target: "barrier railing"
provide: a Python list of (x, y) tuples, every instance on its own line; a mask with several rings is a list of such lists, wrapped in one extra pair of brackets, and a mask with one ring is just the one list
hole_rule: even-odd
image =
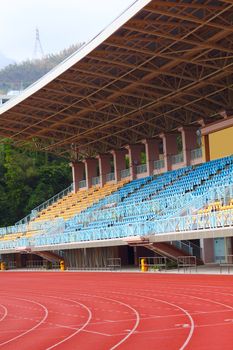
[(226, 268), (229, 274), (231, 270), (232, 267), (233, 269), (233, 255), (227, 255), (223, 261), (220, 261), (219, 265), (220, 269), (220, 273), (222, 273), (224, 268)]
[(143, 164), (136, 166), (136, 173), (139, 174), (146, 173), (147, 171), (147, 165), (146, 164)]
[(4, 235), (17, 234), (24, 234), (30, 231), (35, 231), (46, 232), (57, 225), (59, 223), (65, 221), (61, 218), (59, 218), (52, 221), (51, 221), (31, 222), (26, 224), (11, 226), (0, 228), (0, 236)]
[(100, 184), (100, 177), (93, 177), (92, 180), (92, 185), (94, 186)]
[(8, 241), (0, 242), (0, 249), (5, 250), (10, 249), (14, 249), (17, 247), (39, 246), (61, 244), (79, 242), (85, 241), (102, 240), (116, 238), (122, 238), (132, 236), (141, 236), (175, 232), (194, 231), (198, 230), (218, 228), (226, 226), (233, 227), (233, 209), (222, 213), (215, 212), (206, 214), (201, 214), (184, 217), (172, 218), (164, 220), (159, 220), (152, 222), (139, 222), (109, 227), (90, 229), (84, 229), (80, 231), (73, 230), (64, 234), (48, 234), (42, 235), (40, 234), (33, 236), (33, 239), (23, 237), (15, 241)]
[[(95, 264), (97, 265), (85, 265), (67, 266), (67, 270), (73, 270), (90, 271), (105, 271), (114, 270), (114, 268), (112, 267), (108, 267), (107, 264), (103, 265)], [(119, 270), (121, 268), (119, 267), (117, 268), (115, 268), (115, 270)]]
[(121, 258), (108, 258), (106, 262), (106, 265), (107, 269), (113, 270), (117, 270), (121, 269)]
[(115, 179), (115, 173), (110, 173), (106, 175), (106, 181), (108, 182), (116, 180)]
[(45, 260), (28, 260), (26, 263), (26, 268), (29, 269), (59, 269), (59, 262), (52, 262)]
[(125, 170), (121, 170), (121, 179), (123, 179), (130, 176), (130, 169), (123, 169)]
[[(196, 214), (164, 218), (161, 217), (154, 221), (146, 220), (142, 218), (136, 222), (125, 223), (120, 221), (109, 227), (104, 226), (97, 228), (91, 228), (85, 227), (80, 231), (76, 231), (76, 226), (70, 227), (68, 231), (66, 226), (64, 226), (64, 220), (60, 223), (57, 221), (41, 225), (40, 228), (44, 230), (44, 235), (36, 234), (31, 239), (23, 236), (19, 239), (14, 241), (8, 241), (0, 242), (0, 249), (13, 249), (16, 247), (21, 247), (33, 245), (42, 245), (67, 243), (103, 239), (122, 238), (128, 236), (159, 234), (170, 232), (181, 232), (207, 229), (211, 229), (228, 226), (233, 228), (233, 209), (220, 211)], [(228, 186), (222, 186), (211, 190), (208, 194), (208, 202), (214, 198), (216, 200), (229, 198), (233, 198), (233, 185)], [(188, 209), (191, 213), (192, 205), (195, 209), (199, 206), (206, 205), (207, 194), (200, 197), (196, 198), (190, 194), (189, 198)], [(130, 208), (135, 216), (141, 211), (143, 207), (132, 205)], [(150, 206), (145, 208), (156, 211), (160, 203), (151, 201)], [(61, 231), (65, 229), (65, 234), (56, 234), (57, 226), (61, 225)], [(105, 217), (108, 217), (106, 213), (113, 215), (115, 210), (106, 209)], [(173, 206), (175, 201), (168, 198), (168, 200)], [(13, 232), (19, 228), (14, 225)], [(179, 198), (182, 201), (181, 196), (177, 196), (177, 203)], [(96, 216), (98, 212), (93, 212), (92, 215)], [(78, 216), (78, 218), (85, 218), (85, 216)], [(2, 228), (6, 231), (10, 228)], [(23, 227), (27, 230), (27, 225)], [(130, 213), (128, 208), (127, 214)], [(180, 211), (182, 208), (176, 209)], [(121, 210), (124, 210), (123, 205)]]
[(83, 180), (79, 181), (79, 188), (85, 188), (87, 185), (86, 180)]
[(191, 150), (191, 160), (196, 160), (194, 159), (202, 158), (202, 148), (199, 148)]
[(32, 210), (30, 214), (25, 217), (17, 222), (16, 223), (15, 225), (19, 225), (26, 224), (36, 217), (37, 217), (38, 213), (59, 200), (73, 191), (73, 184), (71, 184), (71, 185), (43, 203)]
[(12, 234), (26, 232), (28, 227), (28, 224), (22, 224), (18, 225), (5, 227), (0, 228), (0, 235)]
[(179, 248), (191, 255), (194, 255), (200, 259), (202, 259), (203, 255), (202, 254), (202, 248), (199, 246), (190, 241), (186, 241), (186, 240), (184, 241), (172, 241), (171, 244), (174, 244)]
[[(80, 223), (84, 222), (87, 223), (91, 223), (97, 221), (111, 219), (122, 221), (124, 217), (128, 217), (138, 215), (143, 215), (152, 214), (157, 215), (164, 211), (164, 216), (168, 210), (168, 209), (181, 211), (181, 207), (185, 206), (188, 211), (189, 207), (187, 203), (191, 201), (190, 208), (193, 200), (196, 202), (196, 198), (191, 195), (193, 194), (187, 194), (185, 201), (182, 196), (178, 195), (173, 197), (172, 201), (168, 198), (162, 201), (155, 199), (142, 202), (136, 206), (134, 203), (116, 207), (114, 206), (112, 207), (94, 211), (81, 213), (77, 215), (74, 219), (75, 223)], [(112, 198), (111, 204), (112, 203), (118, 202), (120, 199), (119, 195), (117, 195)]]
[(173, 241), (172, 240), (171, 245), (173, 245), (183, 251), (189, 253), (187, 254), (193, 255), (193, 247), (192, 249), (191, 245), (188, 244), (181, 241)]
[(175, 155), (173, 155), (171, 156), (171, 160), (172, 164), (175, 164), (182, 163), (184, 160), (183, 152)]
[(165, 164), (164, 159), (162, 159), (154, 161), (154, 169), (157, 170), (164, 168)]
[[(178, 217), (179, 217), (179, 213), (183, 212), (184, 207), (187, 214), (192, 214), (193, 208), (198, 209), (203, 207), (213, 200), (220, 200), (224, 203), (228, 202), (230, 198), (233, 198), (233, 184), (230, 185), (216, 187), (210, 190), (206, 194), (197, 197), (190, 193), (183, 197), (179, 195), (173, 196), (172, 199), (167, 198), (162, 201), (156, 199), (144, 202), (136, 206), (133, 204), (119, 207), (107, 208), (100, 211), (96, 211), (79, 214), (76, 218), (76, 223), (83, 222), (90, 222), (105, 219), (109, 219), (113, 218), (121, 220), (125, 216), (149, 214), (156, 214), (160, 211), (167, 210), (168, 208), (173, 209), (172, 215)], [(31, 227), (26, 224), (0, 228), (0, 235), (15, 233), (21, 233), (26, 232), (32, 229), (39, 230), (45, 230), (58, 220), (53, 221), (55, 222), (30, 223)], [(121, 197), (117, 194), (105, 199), (106, 204), (114, 204), (114, 202), (120, 202)], [(184, 222), (184, 217), (181, 217), (180, 221)], [(162, 220), (166, 220), (163, 215)], [(173, 219), (176, 223), (176, 218), (172, 218)]]
[(7, 263), (7, 267), (10, 271), (12, 269), (16, 269), (17, 267), (16, 261), (10, 261)]
[(140, 271), (142, 266), (141, 264), (143, 258), (144, 259), (146, 268), (150, 271), (159, 271), (163, 269), (166, 271), (168, 266), (168, 261), (170, 260), (166, 257), (140, 257), (139, 260), (139, 267)]
[(180, 269), (183, 269), (184, 272), (189, 271), (191, 273), (193, 267), (197, 273), (197, 263), (196, 256), (179, 256), (177, 259), (177, 263), (178, 271), (179, 273)]

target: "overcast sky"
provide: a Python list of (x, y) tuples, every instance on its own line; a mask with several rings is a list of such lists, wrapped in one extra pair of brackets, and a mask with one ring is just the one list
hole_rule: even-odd
[(86, 42), (95, 35), (116, 17), (135, 0), (8, 0), (2, 0), (0, 6), (0, 51), (10, 58), (16, 61), (21, 61), (28, 58), (33, 58), (34, 47), (35, 43), (35, 28), (39, 28), (41, 43), (45, 54), (59, 51), (73, 44), (81, 42)]

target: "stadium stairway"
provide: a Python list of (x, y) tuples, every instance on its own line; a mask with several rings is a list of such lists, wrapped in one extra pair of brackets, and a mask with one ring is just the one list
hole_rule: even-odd
[[(168, 242), (164, 242), (154, 243), (148, 241), (150, 240), (143, 239), (139, 239), (136, 241), (131, 241), (133, 240), (126, 241), (130, 247), (143, 247), (148, 249), (158, 255), (163, 257), (167, 257), (170, 260), (176, 262), (178, 257), (183, 256), (191, 256), (191, 254), (188, 254), (186, 250), (180, 249), (174, 245), (173, 245)], [(203, 265), (203, 261), (201, 259), (197, 259), (197, 264), (199, 265)]]
[(35, 251), (32, 253), (38, 256), (39, 256), (45, 260), (52, 262), (52, 263), (55, 262), (59, 263), (59, 262), (64, 259), (59, 255), (53, 252), (49, 251)]

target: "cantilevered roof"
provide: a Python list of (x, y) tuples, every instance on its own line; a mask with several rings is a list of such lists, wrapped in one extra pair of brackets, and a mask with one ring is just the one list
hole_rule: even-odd
[(219, 111), (232, 108), (233, 102), (233, 0), (218, 1), (212, 0), (138, 0), (90, 42), (20, 95), (0, 108), (0, 137), (9, 137), (19, 144), (32, 141), (38, 149), (55, 153), (68, 158), (73, 157), (75, 152), (85, 156), (91, 156), (98, 152), (106, 152), (112, 149), (121, 147), (128, 143), (134, 143), (147, 137), (155, 137), (162, 132), (170, 132), (183, 125), (197, 125), (201, 119), (207, 124), (221, 118)]

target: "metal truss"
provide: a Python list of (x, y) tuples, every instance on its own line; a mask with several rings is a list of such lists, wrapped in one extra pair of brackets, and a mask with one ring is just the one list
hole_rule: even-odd
[(233, 12), (233, 1), (196, 0), (189, 2), (182, 0), (175, 1), (153, 0), (143, 8), (97, 47), (46, 85), (18, 104), (0, 114), (0, 135), (15, 140), (19, 145), (30, 140), (37, 149), (51, 152), (72, 159), (74, 146), (80, 157), (93, 155), (121, 147), (128, 143), (137, 142), (147, 137), (156, 137), (162, 132), (172, 131), (183, 125), (198, 125), (200, 118), (206, 124), (222, 118), (219, 111), (232, 109), (233, 93), (233, 28), (232, 24)]

